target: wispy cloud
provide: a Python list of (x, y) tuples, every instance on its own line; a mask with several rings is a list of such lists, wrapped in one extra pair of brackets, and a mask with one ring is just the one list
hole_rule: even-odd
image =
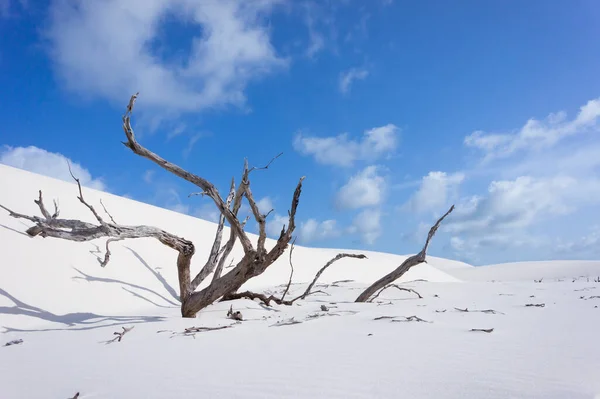
[(551, 114), (541, 121), (533, 118), (528, 120), (516, 133), (488, 133), (481, 131), (476, 131), (464, 138), (464, 144), (468, 147), (476, 148), (484, 154), (484, 161), (508, 157), (519, 152), (546, 149), (569, 137), (597, 130), (597, 121), (600, 116), (600, 98), (591, 100), (581, 107), (577, 116), (571, 120), (567, 120), (567, 114), (563, 111)]
[(144, 182), (145, 182), (149, 184), (153, 182), (153, 180), (155, 172), (154, 170), (148, 170), (144, 172), (143, 177)]
[(344, 167), (348, 167), (353, 166), (356, 161), (372, 161), (394, 152), (398, 146), (399, 138), (399, 128), (393, 124), (389, 124), (365, 131), (361, 140), (356, 140), (350, 139), (348, 134), (344, 133), (337, 136), (324, 137), (306, 136), (299, 132), (295, 137), (293, 144), (295, 150), (304, 155), (313, 155), (316, 161), (322, 164), (334, 165)]
[(203, 137), (204, 137), (204, 134), (200, 133), (196, 133), (188, 140), (188, 144), (182, 152), (184, 159), (188, 158), (197, 142)]
[(352, 69), (340, 73), (339, 82), (339, 89), (341, 93), (346, 94), (349, 92), (354, 81), (367, 79), (369, 73), (366, 69), (352, 68)]

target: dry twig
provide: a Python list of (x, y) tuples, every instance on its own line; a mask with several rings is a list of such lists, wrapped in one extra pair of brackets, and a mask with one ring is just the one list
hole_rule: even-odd
[(115, 342), (121, 342), (121, 341), (125, 334), (132, 330), (135, 326), (132, 326), (128, 328), (124, 327), (122, 327), (123, 331), (121, 332), (116, 332), (112, 333), (117, 336), (111, 340), (104, 342), (107, 344)]
[(460, 312), (477, 312), (489, 314), (505, 314), (503, 313), (492, 309), (478, 310), (470, 310), (467, 308), (464, 309), (458, 308), (455, 307), (456, 310)]
[(480, 329), (477, 328), (469, 330), (472, 332), (481, 332), (490, 333), (494, 331), (494, 328), (486, 329)]
[(372, 302), (385, 290), (389, 288), (396, 288), (403, 291), (411, 292), (417, 295), (419, 299), (423, 298), (418, 292), (413, 289), (401, 287), (396, 284), (389, 284), (379, 290), (373, 297), (366, 301), (368, 302)]

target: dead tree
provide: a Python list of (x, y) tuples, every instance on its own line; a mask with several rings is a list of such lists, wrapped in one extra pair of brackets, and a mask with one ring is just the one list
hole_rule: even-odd
[[(43, 217), (25, 215), (13, 211), (1, 205), (13, 217), (26, 219), (36, 224), (27, 230), (27, 234), (33, 236), (50, 237), (82, 242), (106, 237), (106, 254), (100, 265), (106, 266), (110, 259), (109, 245), (113, 242), (133, 238), (154, 238), (178, 252), (177, 265), (180, 290), (181, 312), (183, 317), (194, 317), (201, 310), (225, 295), (234, 293), (248, 280), (261, 274), (284, 253), (292, 237), (295, 227), (295, 218), (304, 178), (300, 178), (293, 195), (290, 209), (288, 213), (288, 225), (284, 225), (274, 246), (269, 250), (265, 248), (266, 236), (266, 216), (261, 213), (251, 191), (249, 176), (251, 172), (257, 169), (266, 169), (272, 161), (265, 168), (249, 168), (246, 160), (240, 183), (236, 190), (233, 178), (227, 198), (223, 199), (214, 185), (206, 179), (191, 173), (157, 155), (137, 142), (131, 124), (132, 111), (139, 92), (130, 98), (125, 114), (122, 118), (124, 131), (127, 141), (122, 143), (135, 154), (147, 159), (177, 176), (197, 186), (202, 190), (202, 195), (210, 197), (221, 214), (210, 255), (202, 269), (192, 280), (190, 273), (191, 260), (195, 252), (194, 244), (188, 240), (152, 226), (128, 226), (117, 224), (109, 213), (110, 222), (104, 220), (95, 209), (84, 198), (79, 180), (73, 176), (79, 188), (79, 199), (93, 214), (98, 224), (69, 219), (59, 219), (58, 206), (55, 202), (55, 212), (51, 215), (44, 206), (41, 190), (37, 202)], [(245, 196), (259, 227), (259, 235), (256, 248), (252, 243), (244, 230), (244, 222), (240, 222), (237, 215)], [(225, 262), (236, 241), (240, 242), (245, 254), (228, 273), (222, 275)], [(226, 244), (221, 246), (223, 227), (226, 220), (230, 226), (230, 235)], [(210, 274), (214, 274), (211, 283), (201, 290), (195, 291), (198, 287)]]
[(426, 263), (426, 253), (431, 240), (435, 234), (441, 223), (454, 209), (454, 205), (452, 205), (450, 209), (432, 226), (429, 232), (424, 246), (419, 253), (408, 258), (399, 266), (393, 271), (375, 282), (359, 295), (355, 302), (366, 302), (379, 290), (394, 282), (407, 272), (411, 268), (421, 263)]

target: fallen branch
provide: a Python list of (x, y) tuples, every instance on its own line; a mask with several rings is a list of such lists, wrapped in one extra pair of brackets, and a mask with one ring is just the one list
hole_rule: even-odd
[[(300, 295), (291, 300), (284, 300), (283, 297), (279, 298), (273, 295), (266, 296), (265, 294), (255, 293), (250, 291), (246, 291), (241, 293), (230, 293), (224, 296), (220, 301), (226, 301), (240, 299), (244, 298), (253, 300), (258, 299), (267, 306), (271, 306), (271, 301), (279, 305), (285, 305), (290, 306), (294, 304), (297, 300), (304, 299), (308, 296), (318, 293), (322, 293), (328, 295), (327, 293), (321, 290), (311, 291), (318, 279), (325, 270), (334, 263), (339, 260), (347, 257), (360, 259), (364, 259), (367, 257), (362, 254), (358, 254), (340, 253), (325, 264), (316, 274), (313, 280), (309, 285), (303, 294)], [(291, 276), (284, 294), (284, 297), (288, 290), (291, 283)], [(291, 258), (291, 252), (290, 254), (290, 260)]]
[(133, 327), (125, 328), (127, 327), (122, 327), (123, 331), (121, 332), (114, 332), (113, 334), (117, 336), (113, 339), (108, 341), (106, 341), (106, 344), (112, 343), (116, 341), (117, 342), (121, 342), (121, 341), (125, 334), (132, 330), (135, 326), (131, 326)]
[(299, 324), (303, 322), (301, 321), (295, 320), (295, 318), (293, 316), (292, 318), (285, 320), (279, 321), (274, 324), (273, 324), (268, 327), (275, 327), (286, 326), (290, 325)]
[(458, 308), (455, 307), (456, 310), (460, 312), (477, 312), (489, 314), (505, 314), (503, 313), (492, 309), (478, 310), (470, 310), (467, 308), (464, 309)]
[(414, 321), (419, 322), (432, 323), (431, 321), (427, 321), (418, 317), (419, 316), (414, 315), (413, 316), (405, 317), (405, 320), (402, 320), (394, 319), (390, 321), (395, 322), (409, 322)]
[(545, 307), (545, 303), (535, 304), (529, 303), (531, 304), (526, 304), (525, 307)]
[(358, 254), (340, 253), (333, 258), (324, 265), (316, 274), (313, 280), (302, 295), (294, 299), (294, 301), (298, 299), (305, 299), (305, 297), (311, 294), (311, 290), (319, 278), (326, 269), (334, 263), (339, 260), (346, 257), (360, 259), (367, 259), (366, 255), (362, 254)]
[(356, 281), (351, 279), (348, 279), (344, 280), (340, 280), (332, 282), (331, 285), (332, 286), (338, 287), (340, 285), (338, 284), (345, 283), (353, 282)]
[(494, 331), (494, 328), (486, 329), (478, 329), (477, 328), (469, 330), (472, 332), (481, 332), (490, 333)]
[(214, 331), (226, 329), (230, 328), (234, 325), (224, 325), (226, 326), (212, 327), (193, 327), (185, 328), (184, 332), (180, 334), (185, 335), (194, 335), (197, 333), (210, 331)]
[(227, 301), (241, 299), (248, 299), (253, 300), (258, 299), (267, 306), (271, 306), (271, 302), (281, 305), (292, 305), (294, 301), (283, 300), (273, 295), (267, 296), (265, 294), (250, 292), (252, 291), (246, 291), (239, 293), (232, 293), (224, 296), (220, 301)]
[(408, 258), (396, 269), (385, 276), (378, 280), (361, 293), (355, 301), (356, 302), (367, 302), (370, 297), (378, 290), (392, 283), (401, 277), (411, 268), (421, 263), (426, 263), (426, 253), (431, 240), (437, 231), (441, 223), (454, 209), (454, 205), (452, 205), (448, 211), (432, 226), (429, 232), (425, 243), (422, 249), (419, 253)]
[(22, 344), (23, 342), (23, 340), (22, 339), (18, 339), (16, 340), (15, 340), (8, 342), (4, 345), (2, 346), (6, 347), (14, 345)]
[[(415, 315), (412, 316), (380, 316), (373, 319), (374, 320), (383, 320), (388, 319), (392, 322), (412, 322), (410, 321), (420, 322), (433, 323), (425, 320)], [(404, 319), (399, 319), (399, 318), (403, 318)]]
[(378, 316), (380, 317), (376, 317), (372, 320), (379, 320), (390, 319), (394, 319), (398, 317), (399, 316)]
[(78, 392), (71, 398), (68, 399), (78, 399), (80, 396), (80, 392)]
[(234, 320), (239, 321), (243, 321), (243, 317), (241, 312), (240, 311), (236, 311), (234, 312), (231, 305), (229, 310), (227, 314), (227, 317)]
[(423, 298), (418, 292), (412, 289), (408, 288), (401, 287), (395, 284), (389, 284), (379, 290), (373, 297), (366, 301), (368, 302), (372, 302), (385, 290), (389, 288), (396, 288), (403, 291), (411, 292), (417, 295), (419, 299)]

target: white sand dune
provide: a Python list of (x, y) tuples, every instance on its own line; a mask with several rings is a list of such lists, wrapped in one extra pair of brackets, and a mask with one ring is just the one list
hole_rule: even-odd
[(482, 267), (475, 267), (468, 269), (452, 270), (451, 274), (458, 278), (473, 281), (520, 281), (545, 280), (549, 281), (569, 279), (589, 279), (591, 280), (600, 278), (600, 261), (584, 261), (580, 260), (564, 261), (555, 261), (520, 262), (490, 265)]
[[(30, 238), (22, 233), (31, 224), (0, 212), (0, 365), (0, 398), (68, 398), (80, 391), (80, 398), (471, 398), (593, 398), (600, 393), (600, 349), (597, 344), (600, 316), (600, 284), (586, 278), (600, 275), (600, 262), (537, 262), (479, 267), (435, 257), (412, 269), (399, 281), (423, 295), (421, 300), (411, 293), (389, 290), (373, 304), (357, 304), (353, 302), (363, 288), (397, 266), (406, 257), (366, 251), (367, 260), (342, 259), (323, 274), (320, 284), (349, 279), (354, 281), (321, 288), (329, 295), (316, 295), (296, 305), (267, 308), (249, 300), (217, 303), (201, 312), (195, 320), (179, 318), (175, 252), (151, 239), (123, 241), (112, 244), (112, 260), (102, 269), (96, 258), (104, 254), (104, 242), (77, 243), (54, 239)], [(191, 273), (201, 269), (212, 242), (216, 224), (84, 187), (84, 196), (100, 210), (100, 198), (120, 224), (151, 224), (194, 241), (197, 249)], [(61, 217), (95, 221), (87, 209), (76, 199), (76, 185), (0, 165), (0, 203), (20, 213), (39, 214), (33, 201), (41, 188), (48, 206), (55, 197), (60, 201)], [(294, 250), (294, 294), (301, 292), (323, 264), (342, 250), (299, 247)], [(290, 274), (287, 252), (264, 274), (248, 282), (247, 289), (280, 293)], [(172, 334), (191, 326), (220, 326), (233, 324), (224, 316), (230, 305), (243, 312), (246, 321), (224, 330), (199, 333), (194, 337)], [(120, 343), (101, 343), (114, 337), (113, 332), (135, 325)], [(459, 312), (454, 308), (493, 309), (502, 313)], [(292, 318), (303, 323), (276, 327), (277, 322)], [(399, 322), (414, 315), (428, 322)], [(474, 328), (495, 328), (492, 333), (469, 331)], [(3, 347), (3, 343), (19, 339), (24, 343)], [(242, 251), (238, 247), (231, 256), (238, 260)], [(373, 320), (381, 316), (393, 316), (397, 319)], [(330, 307), (328, 313), (320, 310), (322, 303)], [(544, 303), (544, 307), (528, 307), (524, 305)], [(541, 284), (532, 281), (544, 277)]]

